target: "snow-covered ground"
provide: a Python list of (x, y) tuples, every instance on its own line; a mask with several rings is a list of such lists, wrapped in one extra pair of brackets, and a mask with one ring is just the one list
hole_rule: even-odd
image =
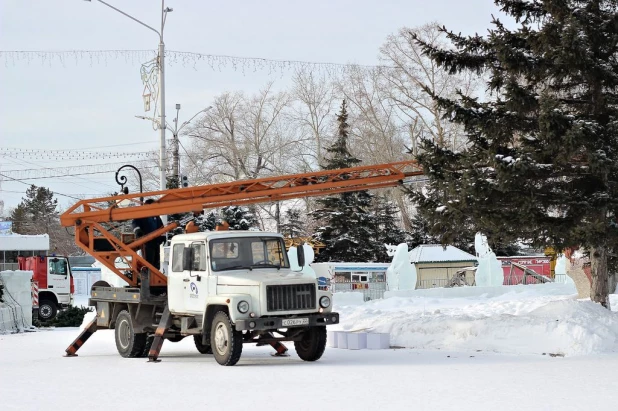
[[(211, 356), (198, 354), (189, 338), (177, 343), (165, 342), (159, 364), (147, 363), (145, 359), (123, 359), (116, 352), (112, 330), (99, 331), (80, 349), (78, 358), (62, 358), (63, 351), (79, 331), (74, 328), (0, 336), (0, 410), (166, 410), (224, 409), (231, 410), (293, 409), (298, 410), (494, 410), (561, 410), (613, 409), (618, 406), (618, 313), (611, 313), (588, 302), (574, 300), (572, 290), (551, 286), (506, 287), (502, 290), (480, 289), (428, 290), (353, 306), (348, 297), (336, 298), (337, 308), (342, 314), (341, 329), (356, 330), (366, 328), (392, 332), (391, 345), (410, 347), (401, 349), (351, 351), (327, 347), (324, 357), (316, 363), (306, 363), (297, 358), (290, 343), (291, 357), (273, 358), (269, 347), (245, 346), (241, 360), (236, 367), (220, 367)], [(542, 352), (567, 355), (553, 357)]]

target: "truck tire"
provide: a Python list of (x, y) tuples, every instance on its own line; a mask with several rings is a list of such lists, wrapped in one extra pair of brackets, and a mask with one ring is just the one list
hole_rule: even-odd
[(46, 299), (40, 301), (39, 305), (39, 309), (38, 316), (41, 321), (49, 321), (56, 317), (58, 309), (56, 304), (52, 300)]
[(148, 357), (149, 353), (155, 338), (154, 334), (150, 334), (152, 335), (147, 335), (146, 340), (146, 342), (143, 350), (139, 357), (144, 358)]
[(115, 340), (117, 349), (120, 355), (125, 358), (134, 358), (142, 356), (147, 343), (147, 333), (135, 333), (134, 330), (131, 316), (128, 311), (124, 310), (117, 315), (115, 326)]
[(210, 339), (211, 337), (211, 346), (215, 359), (220, 365), (229, 366), (235, 365), (241, 357), (243, 343), (241, 331), (236, 331), (227, 313), (223, 311), (220, 311), (215, 314), (212, 325)]
[(325, 326), (310, 327), (303, 335), (303, 339), (294, 343), (296, 352), (301, 359), (305, 361), (316, 361), (321, 358), (325, 350), (327, 339), (327, 334)]
[(207, 344), (203, 344), (202, 341), (202, 336), (201, 334), (199, 335), (194, 335), (194, 342), (197, 349), (201, 354), (213, 354), (212, 347), (208, 341)]

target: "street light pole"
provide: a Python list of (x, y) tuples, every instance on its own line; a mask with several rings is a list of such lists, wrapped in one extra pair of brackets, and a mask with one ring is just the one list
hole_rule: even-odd
[(160, 190), (166, 190), (166, 169), (167, 165), (165, 131), (166, 133), (165, 106), (165, 55), (165, 46), (163, 38), (163, 32), (166, 19), (167, 13), (173, 11), (173, 9), (165, 7), (165, 0), (161, 0), (161, 26), (159, 31), (102, 0), (97, 1), (131, 19), (143, 26), (153, 31), (159, 36), (158, 57), (159, 98), (159, 109), (160, 117), (159, 121), (160, 139), (160, 157), (159, 161), (160, 175)]
[(159, 47), (158, 63), (159, 81), (160, 85), (159, 90), (160, 120), (160, 189), (164, 191), (167, 187), (166, 170), (167, 165), (166, 150), (166, 135), (165, 102), (165, 71), (164, 67), (165, 59), (165, 46), (163, 38), (163, 32), (167, 10), (164, 5), (164, 0), (162, 0), (161, 29)]

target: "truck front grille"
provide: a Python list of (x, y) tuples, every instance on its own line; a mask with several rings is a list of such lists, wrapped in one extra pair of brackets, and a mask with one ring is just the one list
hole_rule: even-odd
[(315, 284), (300, 284), (296, 285), (271, 285), (266, 287), (267, 301), (267, 311), (271, 312), (276, 311), (287, 311), (313, 309), (316, 305), (316, 293)]

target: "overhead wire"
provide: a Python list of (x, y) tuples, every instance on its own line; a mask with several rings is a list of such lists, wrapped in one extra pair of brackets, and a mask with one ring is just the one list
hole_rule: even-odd
[[(54, 191), (54, 194), (66, 197), (81, 201), (83, 199), (74, 196), (61, 193)], [(0, 172), (0, 176), (7, 178), (10, 180), (29, 186), (31, 185), (29, 184), (19, 180), (14, 179), (11, 177), (5, 175)]]
[[(12, 160), (25, 163), (32, 165), (38, 165), (35, 163), (33, 163), (23, 159), (15, 159), (13, 158)], [(88, 178), (78, 177), (77, 178), (85, 181), (89, 181)], [(90, 188), (78, 183), (74, 183), (77, 185), (82, 186), (80, 187)], [(9, 176), (4, 175), (7, 177), (11, 177), (10, 178), (15, 181), (19, 181), (19, 180)], [(43, 167), (40, 169), (44, 169), (47, 167)], [(103, 185), (108, 185), (109, 187), (109, 184), (105, 184)], [(90, 181), (91, 183), (92, 182), (94, 181)]]

